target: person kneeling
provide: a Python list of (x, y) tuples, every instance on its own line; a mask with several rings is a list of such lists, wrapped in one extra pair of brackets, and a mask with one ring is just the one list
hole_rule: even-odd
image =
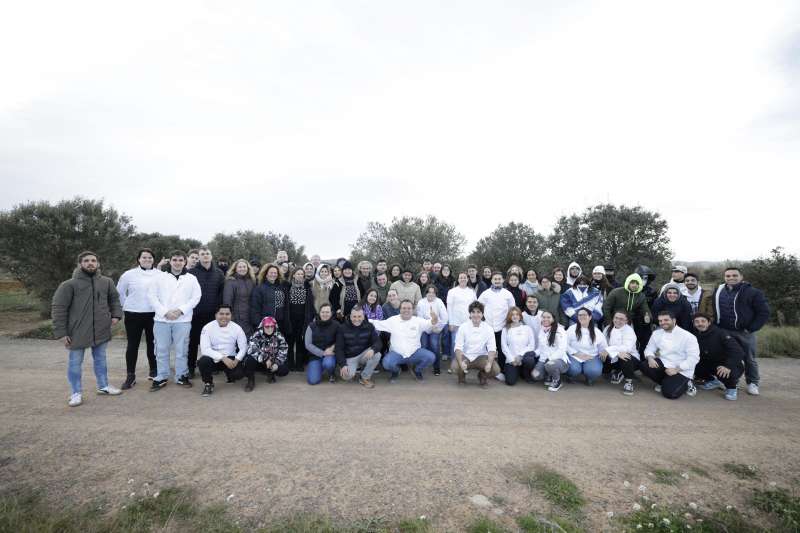
[(505, 327), (501, 331), (501, 342), (502, 350), (506, 357), (506, 361), (503, 371), (507, 385), (512, 386), (517, 383), (521, 371), (524, 381), (533, 383), (532, 372), (536, 364), (536, 355), (535, 351), (536, 341), (533, 328), (523, 322), (522, 311), (517, 307), (512, 307), (507, 314)]
[(590, 387), (598, 377), (602, 374), (603, 362), (608, 356), (606, 339), (601, 332), (593, 323), (591, 309), (581, 308), (576, 312), (577, 322), (567, 329), (567, 352), (569, 356), (569, 366), (567, 374), (570, 378), (575, 378), (582, 374), (585, 378), (585, 384)]
[(645, 350), (645, 355), (647, 363), (642, 365), (642, 372), (656, 383), (655, 391), (660, 392), (665, 398), (676, 399), (687, 392), (688, 386), (698, 362), (700, 352), (697, 340), (691, 333), (677, 326), (675, 315), (671, 310), (662, 310), (658, 315), (658, 322), (660, 329), (654, 331)]
[(455, 357), (451, 364), (452, 371), (458, 375), (458, 384), (466, 384), (466, 375), (469, 369), (478, 369), (479, 382), (482, 388), (488, 388), (488, 378), (497, 376), (501, 371), (496, 360), (497, 356), (496, 341), (493, 328), (483, 320), (484, 312), (484, 307), (482, 303), (475, 301), (469, 305), (468, 309), (470, 320), (459, 326), (455, 342)]
[(543, 311), (541, 317), (541, 327), (538, 333), (537, 353), (538, 359), (531, 375), (534, 381), (545, 379), (544, 384), (550, 392), (557, 392), (562, 386), (561, 375), (566, 372), (569, 366), (569, 358), (567, 354), (567, 334), (561, 325), (557, 323), (553, 314), (549, 311)]
[(640, 356), (636, 347), (636, 333), (628, 323), (628, 314), (624, 311), (616, 311), (613, 315), (612, 324), (606, 327), (604, 332), (608, 346), (606, 350), (608, 354), (608, 361), (612, 369), (611, 374), (611, 383), (616, 385), (624, 380), (623, 395), (633, 395), (634, 390), (633, 381), (636, 371), (640, 365)]
[(725, 390), (725, 399), (733, 401), (737, 399), (737, 383), (744, 371), (745, 350), (737, 339), (724, 330), (714, 325), (707, 315), (697, 313), (692, 321), (697, 332), (697, 338), (700, 351), (700, 362), (695, 366), (694, 374), (696, 379), (707, 380), (702, 389), (711, 390), (719, 388)]
[(381, 339), (373, 324), (366, 320), (364, 312), (360, 305), (356, 305), (351, 310), (348, 318), (339, 328), (336, 336), (335, 353), (337, 362), (341, 367), (340, 374), (343, 380), (349, 381), (353, 379), (358, 371), (359, 366), (363, 365), (358, 382), (367, 388), (375, 388), (371, 378), (381, 358), (380, 350), (381, 346)]
[(208, 323), (202, 328), (200, 338), (200, 346), (201, 356), (197, 362), (204, 385), (202, 396), (209, 397), (214, 391), (213, 374), (214, 370), (224, 370), (229, 384), (241, 378), (244, 374), (242, 361), (245, 356), (248, 344), (246, 335), (239, 325), (231, 321), (232, 317), (231, 307), (227, 305), (221, 305), (217, 310), (214, 321)]
[(251, 392), (254, 388), (256, 370), (265, 370), (267, 374), (267, 381), (273, 384), (276, 380), (275, 376), (286, 376), (289, 372), (287, 362), (288, 344), (283, 336), (278, 330), (276, 319), (268, 316), (263, 319), (258, 328), (250, 339), (244, 363), (247, 380), (245, 387), (245, 392)]

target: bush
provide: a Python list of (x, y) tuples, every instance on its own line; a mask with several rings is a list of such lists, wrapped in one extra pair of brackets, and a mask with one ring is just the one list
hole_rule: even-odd
[(758, 356), (763, 357), (785, 356), (797, 358), (800, 358), (800, 327), (778, 327), (766, 326), (757, 333), (757, 340), (758, 344), (757, 351)]

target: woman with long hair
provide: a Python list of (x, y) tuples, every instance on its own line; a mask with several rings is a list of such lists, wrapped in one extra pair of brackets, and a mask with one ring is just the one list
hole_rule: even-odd
[(365, 293), (360, 303), (361, 306), (365, 314), (365, 318), (371, 321), (376, 320), (383, 320), (384, 318), (379, 295), (377, 290), (373, 288), (369, 288)]
[(323, 373), (328, 373), (330, 383), (335, 383), (335, 368), (336, 364), (335, 347), (339, 323), (333, 319), (332, 307), (330, 303), (326, 302), (319, 306), (318, 315), (314, 321), (308, 325), (304, 337), (305, 347), (310, 356), (307, 367), (307, 381), (309, 385), (315, 385), (321, 382)]
[(223, 291), (222, 304), (230, 306), (232, 314), (232, 320), (241, 327), (248, 339), (254, 331), (250, 314), (251, 309), (250, 302), (252, 292), (256, 285), (256, 276), (249, 264), (246, 260), (240, 258), (233, 262), (226, 275)]
[(511, 386), (515, 385), (521, 374), (526, 381), (532, 382), (532, 372), (536, 364), (535, 344), (536, 342), (533, 330), (522, 322), (522, 311), (517, 307), (512, 307), (508, 312), (505, 325), (501, 333), (501, 342), (506, 361), (503, 372), (506, 384)]
[(315, 312), (313, 294), (310, 283), (306, 280), (304, 268), (296, 267), (292, 273), (288, 294), (288, 306), (289, 330), (286, 336), (288, 347), (288, 356), (287, 363), (292, 371), (300, 372), (304, 371), (306, 356), (304, 337), (306, 329), (313, 319)]
[(538, 359), (531, 375), (534, 381), (544, 379), (545, 386), (552, 392), (558, 391), (562, 387), (561, 375), (566, 372), (569, 367), (569, 357), (567, 353), (567, 335), (563, 328), (555, 319), (554, 315), (548, 311), (543, 311), (541, 317), (541, 327), (537, 339), (537, 352)]
[(286, 332), (289, 325), (286, 309), (288, 297), (288, 291), (281, 276), (279, 267), (274, 264), (265, 264), (261, 269), (257, 278), (259, 283), (251, 292), (250, 309), (250, 319), (253, 329), (257, 329), (264, 317), (272, 317), (281, 331)]
[(515, 306), (521, 309), (525, 304), (525, 294), (519, 286), (520, 278), (516, 271), (511, 271), (506, 279), (505, 288), (514, 296)]
[(603, 361), (608, 355), (606, 338), (603, 334), (595, 325), (592, 319), (592, 311), (586, 308), (581, 308), (575, 313), (578, 321), (567, 329), (567, 352), (570, 357), (567, 373), (570, 378), (574, 378), (584, 374), (586, 386), (591, 386), (602, 373), (603, 367)]
[(530, 269), (525, 273), (525, 281), (521, 285), (522, 290), (525, 292), (526, 296), (533, 295), (537, 293), (540, 287), (537, 273), (534, 269)]
[(333, 285), (330, 292), (329, 297), (332, 307), (335, 319), (340, 320), (340, 307), (341, 293), (343, 286), (341, 266), (338, 264), (332, 267), (331, 272), (333, 281)]
[(419, 274), (417, 278), (417, 284), (420, 288), (421, 296), (422, 294), (423, 298), (426, 293), (427, 287), (432, 285), (431, 276), (428, 271), (423, 270)]
[(361, 298), (361, 293), (356, 280), (351, 263), (347, 260), (342, 266), (342, 275), (341, 282), (342, 286), (339, 298), (339, 309), (338, 314), (340, 319), (349, 316), (351, 309), (358, 304)]
[(432, 284), (427, 287), (425, 295), (417, 304), (415, 315), (426, 320), (431, 320), (431, 312), (434, 312), (438, 318), (437, 324), (433, 326), (430, 332), (423, 332), (421, 338), (421, 347), (430, 351), (434, 354), (435, 358), (433, 365), (433, 374), (436, 376), (440, 375), (441, 356), (440, 341), (441, 334), (448, 321), (448, 314), (444, 304), (440, 298), (438, 298), (436, 287)]
[(555, 267), (553, 271), (552, 276), (552, 281), (559, 286), (559, 292), (562, 294), (571, 287), (567, 282), (563, 269), (559, 267)]
[(397, 264), (392, 264), (389, 270), (389, 282), (390, 284), (401, 280), (402, 273), (402, 269), (401, 265)]
[(629, 324), (629, 315), (623, 311), (616, 311), (613, 315), (611, 324), (605, 328), (604, 333), (608, 344), (607, 351), (608, 355), (605, 361), (611, 365), (611, 384), (618, 384), (624, 380), (622, 393), (626, 395), (633, 395), (634, 390), (633, 383), (636, 369), (638, 369), (641, 358), (636, 346), (636, 335), (633, 328)]
[(315, 275), (312, 285), (312, 292), (314, 299), (315, 310), (318, 314), (322, 305), (326, 303), (331, 303), (331, 294), (334, 284), (334, 280), (332, 276), (330, 267), (326, 264), (320, 264)]
[(357, 268), (357, 282), (360, 293), (363, 297), (372, 285), (372, 276), (373, 266), (371, 262), (364, 260), (358, 263)]
[(583, 275), (575, 279), (573, 287), (561, 295), (561, 308), (563, 312), (573, 324), (577, 322), (577, 311), (582, 308), (589, 310), (595, 323), (602, 324), (602, 297), (597, 289), (591, 287), (589, 278)]

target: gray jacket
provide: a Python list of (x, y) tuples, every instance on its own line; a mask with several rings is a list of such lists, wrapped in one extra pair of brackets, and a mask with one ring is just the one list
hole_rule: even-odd
[(71, 279), (61, 283), (53, 296), (51, 313), (52, 317), (54, 337), (59, 338), (66, 336), (71, 338), (71, 348), (81, 349), (99, 345), (111, 339), (111, 318), (121, 319), (123, 315), (118, 293), (111, 278), (102, 276), (99, 269), (94, 276), (88, 275), (79, 268), (75, 268)]

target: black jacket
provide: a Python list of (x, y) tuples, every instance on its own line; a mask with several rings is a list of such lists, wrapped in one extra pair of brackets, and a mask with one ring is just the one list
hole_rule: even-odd
[[(769, 319), (770, 311), (768, 303), (762, 291), (753, 287), (748, 282), (742, 282), (734, 302), (736, 331), (740, 331), (755, 332), (761, 329)], [(715, 291), (713, 295), (713, 303), (717, 319), (717, 324), (720, 324), (720, 309), (718, 303), (718, 295), (720, 290), (725, 290), (725, 284), (721, 284)]]
[[(324, 323), (318, 319), (312, 322), (307, 326), (310, 333), (310, 342), (317, 348), (323, 351), (332, 346), (335, 346), (337, 340), (338, 332), (340, 325), (335, 319), (331, 319)], [(316, 356), (308, 354), (312, 357)]]
[(291, 308), (291, 286), (290, 284), (286, 286), (287, 303), (286, 318), (289, 323), (290, 321), (290, 328), (293, 333), (297, 333), (304, 332), (306, 328), (314, 320), (315, 312), (314, 298), (310, 282), (306, 281), (304, 283), (304, 288), (306, 292), (305, 301), (305, 306), (302, 323), (297, 323), (292, 315)]
[(669, 302), (665, 294), (658, 297), (653, 304), (652, 309), (653, 318), (656, 324), (658, 313), (663, 310), (667, 310), (672, 311), (676, 318), (677, 324), (681, 328), (694, 333), (692, 321), (692, 310), (691, 305), (686, 298), (682, 295), (674, 302)]
[(724, 330), (711, 324), (708, 330), (696, 333), (700, 350), (700, 360), (704, 363), (714, 363), (710, 366), (724, 366), (731, 369), (742, 365), (745, 355), (744, 349), (737, 339)]
[(288, 299), (287, 288), (284, 284), (272, 284), (266, 280), (254, 288), (251, 294), (250, 309), (250, 319), (254, 328), (257, 328), (263, 318), (270, 316), (274, 318), (278, 323), (278, 327), (285, 337), (288, 333), (288, 324), (286, 308)]
[(204, 268), (199, 261), (193, 268), (188, 271), (196, 277), (201, 289), (201, 298), (194, 310), (194, 314), (210, 315), (214, 315), (222, 302), (225, 278), (224, 272), (212, 264), (209, 269)]
[(371, 347), (377, 354), (381, 347), (381, 342), (378, 333), (372, 324), (365, 319), (359, 327), (353, 326), (348, 317), (340, 326), (337, 332), (335, 354), (338, 365), (345, 365), (347, 358), (355, 357), (361, 354)]

